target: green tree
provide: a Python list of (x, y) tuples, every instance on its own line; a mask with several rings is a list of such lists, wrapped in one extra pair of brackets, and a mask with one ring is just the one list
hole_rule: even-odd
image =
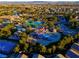
[(1, 29), (0, 34), (1, 32), (0, 37), (4, 36), (7, 37), (11, 35), (11, 33), (10, 29), (14, 27), (13, 26), (12, 24), (8, 24), (8, 25)]

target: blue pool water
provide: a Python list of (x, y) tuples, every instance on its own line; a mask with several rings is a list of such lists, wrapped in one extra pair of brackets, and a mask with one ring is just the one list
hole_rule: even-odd
[(0, 52), (2, 52), (8, 54), (11, 52), (12, 52), (13, 49), (16, 45), (17, 44), (9, 41), (0, 40)]
[(60, 30), (64, 33), (62, 34), (69, 35), (67, 34), (73, 35), (77, 34), (77, 31), (75, 29), (71, 29), (66, 26), (62, 24), (59, 24)]
[(79, 56), (74, 53), (73, 52), (69, 50), (66, 55), (71, 58), (79, 58)]
[(66, 18), (62, 16), (58, 16), (59, 22), (63, 24), (67, 24), (68, 23)]
[(70, 47), (77, 50), (78, 52), (79, 50), (79, 46), (75, 44), (74, 44)]
[(0, 53), (0, 58), (7, 58), (7, 55), (1, 54)]
[(20, 58), (22, 54), (18, 53), (14, 53), (10, 55), (10, 58)]
[(36, 25), (41, 25), (43, 23), (41, 22), (37, 21), (33, 23)]
[(68, 35), (69, 34), (73, 36), (73, 35), (77, 34), (77, 31), (75, 29), (71, 29), (69, 28), (65, 25), (63, 25), (69, 23), (66, 18), (62, 16), (58, 16), (59, 22), (59, 24), (58, 24), (60, 28), (60, 29), (63, 33), (64, 35)]
[(36, 34), (36, 32), (34, 36), (34, 32), (33, 34), (33, 38), (35, 35), (37, 36), (36, 40), (37, 38), (36, 42), (41, 44), (42, 45), (46, 46), (47, 45), (51, 43), (53, 43), (59, 41), (61, 37), (61, 34), (59, 33), (55, 33), (49, 34), (51, 33), (45, 34)]

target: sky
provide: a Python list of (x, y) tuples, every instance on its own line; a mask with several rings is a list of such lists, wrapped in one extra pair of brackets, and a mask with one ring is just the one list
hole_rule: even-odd
[[(0, 0), (1, 1), (27, 1), (25, 2), (30, 1), (68, 1), (66, 0)], [(79, 0), (67, 0), (70, 1), (79, 1)]]

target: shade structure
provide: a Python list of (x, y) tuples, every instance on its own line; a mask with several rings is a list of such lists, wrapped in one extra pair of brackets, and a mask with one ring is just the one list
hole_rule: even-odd
[(15, 40), (19, 40), (21, 38), (19, 36), (14, 34), (15, 35), (10, 36), (9, 39)]
[(15, 47), (16, 45), (17, 44), (9, 41), (4, 40), (0, 40), (0, 52), (7, 54), (11, 53)]
[(71, 48), (76, 50), (79, 51), (79, 43), (74, 43), (71, 47)]
[[(34, 37), (37, 39), (35, 41), (40, 44), (44, 46), (51, 44), (49, 43), (54, 43), (60, 40), (61, 36), (61, 34), (59, 33), (54, 33), (50, 34), (52, 33), (44, 34), (36, 34), (35, 32), (35, 35), (34, 34), (33, 32), (32, 36), (33, 34), (33, 38)], [(35, 37), (35, 36), (36, 35), (37, 36)]]
[(0, 54), (0, 58), (7, 58), (8, 56), (4, 54)]
[(73, 50), (71, 48), (66, 54), (67, 57), (70, 58), (79, 58), (79, 54)]

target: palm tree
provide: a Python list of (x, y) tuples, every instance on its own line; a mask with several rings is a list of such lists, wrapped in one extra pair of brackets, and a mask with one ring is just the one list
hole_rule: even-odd
[(19, 45), (17, 45), (14, 50), (15, 53), (19, 52), (20, 48), (19, 49)]
[(46, 47), (44, 46), (43, 45), (40, 52), (43, 53), (47, 52), (46, 51)]
[(60, 42), (58, 47), (61, 49), (64, 49), (65, 45), (69, 44), (70, 43), (74, 41), (72, 40), (74, 40), (72, 36), (68, 35), (70, 36), (65, 36)]
[(28, 36), (26, 33), (22, 32), (23, 33), (19, 33), (19, 35), (21, 38), (22, 39), (18, 42), (21, 44), (25, 44), (27, 40)]
[(52, 49), (50, 48), (48, 48), (46, 52), (49, 54), (53, 53), (52, 52)]
[(75, 36), (75, 39), (79, 39), (79, 34), (78, 32)]
[(57, 47), (54, 45), (52, 47), (52, 52), (54, 53), (55, 52)]

